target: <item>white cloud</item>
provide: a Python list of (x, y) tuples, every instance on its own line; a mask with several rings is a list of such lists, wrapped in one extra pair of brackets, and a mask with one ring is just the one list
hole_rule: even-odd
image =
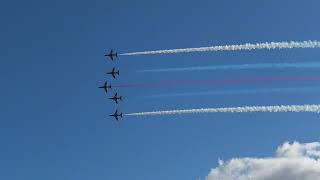
[(211, 170), (206, 180), (320, 180), (320, 142), (316, 142), (303, 144), (296, 142), (291, 144), (287, 142), (277, 148), (275, 157), (259, 158), (234, 158), (226, 162), (219, 160), (219, 166)]

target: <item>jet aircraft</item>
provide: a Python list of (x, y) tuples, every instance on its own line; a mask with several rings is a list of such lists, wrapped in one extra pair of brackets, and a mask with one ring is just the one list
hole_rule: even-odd
[(111, 84), (109, 85), (107, 85), (107, 81), (106, 81), (103, 86), (97, 87), (99, 88), (103, 88), (107, 94), (108, 90), (108, 89), (112, 89)]
[(108, 56), (113, 62), (114, 58), (114, 57), (118, 57), (118, 53), (116, 51), (114, 54), (112, 49), (109, 54), (105, 54), (105, 56)]
[(116, 92), (115, 95), (112, 97), (108, 99), (112, 100), (117, 104), (118, 104), (119, 100), (122, 101), (122, 96), (118, 96), (118, 95)]
[(114, 117), (116, 121), (119, 121), (119, 117), (123, 118), (122, 117), (122, 112), (118, 114), (118, 110), (116, 110), (114, 114), (109, 115), (109, 116)]
[(107, 74), (111, 74), (114, 79), (116, 79), (116, 75), (120, 76), (119, 75), (119, 70), (116, 71), (116, 69), (114, 67), (111, 72), (105, 73)]

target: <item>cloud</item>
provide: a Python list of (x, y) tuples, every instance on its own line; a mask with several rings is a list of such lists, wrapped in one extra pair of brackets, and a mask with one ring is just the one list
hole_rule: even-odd
[(316, 180), (320, 179), (320, 142), (307, 143), (303, 144), (298, 142), (290, 143), (287, 142), (280, 146), (279, 146), (274, 157), (260, 158), (234, 158), (226, 162), (219, 160), (219, 164), (217, 168), (212, 169), (207, 177), (207, 180)]

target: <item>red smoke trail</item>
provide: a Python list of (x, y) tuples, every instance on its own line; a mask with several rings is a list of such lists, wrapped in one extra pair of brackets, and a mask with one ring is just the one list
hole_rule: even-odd
[(267, 82), (288, 81), (294, 81), (320, 81), (320, 77), (258, 77), (256, 78), (248, 78), (220, 80), (188, 80), (168, 81), (163, 81), (156, 83), (137, 83), (127, 84), (113, 85), (113, 87), (124, 88), (137, 88), (141, 87), (148, 88), (165, 87), (182, 86), (193, 86), (198, 85), (219, 84), (232, 84), (253, 83)]

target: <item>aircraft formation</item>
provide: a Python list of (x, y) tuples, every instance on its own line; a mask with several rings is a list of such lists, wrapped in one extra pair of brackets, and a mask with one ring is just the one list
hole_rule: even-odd
[[(118, 53), (112, 50), (107, 54), (105, 54), (105, 57), (109, 57), (111, 61), (115, 61), (118, 57)], [(119, 104), (122, 100), (122, 96), (118, 95), (117, 91), (114, 95), (114, 96), (108, 98), (108, 99), (113, 101), (114, 103)], [(119, 69), (117, 70), (114, 66), (111, 71), (106, 73), (106, 74), (111, 75), (113, 79), (115, 79), (120, 75), (119, 70)], [(105, 82), (102, 86), (98, 87), (99, 88), (104, 90), (106, 94), (107, 93), (112, 89), (112, 87), (110, 83), (109, 85), (107, 81), (106, 81)], [(109, 115), (109, 116), (114, 118), (117, 121), (119, 121), (122, 116), (122, 112), (119, 112), (117, 108), (114, 113)]]
[[(103, 56), (110, 58), (111, 61), (115, 61), (118, 57), (118, 55), (123, 56), (149, 55), (160, 54), (184, 53), (201, 52), (233, 51), (261, 50), (264, 49), (268, 50), (281, 49), (308, 48), (320, 48), (320, 41), (312, 41), (290, 41), (258, 43), (253, 44), (253, 43), (238, 44), (211, 46), (207, 47), (170, 49), (146, 51), (141, 51), (118, 54), (112, 50)], [(189, 109), (175, 110), (159, 111), (143, 112), (123, 114), (117, 108), (114, 113), (108, 116), (114, 117), (116, 121), (120, 121), (123, 115), (130, 116), (163, 115), (174, 114), (197, 113), (213, 113), (224, 112), (224, 113), (260, 112), (320, 112), (320, 105), (292, 105), (290, 106), (284, 105), (276, 106), (253, 106), (222, 108), (209, 108)], [(261, 64), (228, 65), (224, 66), (182, 67), (176, 68), (154, 69), (144, 70), (139, 72), (161, 72), (178, 71), (213, 70), (252, 69), (279, 68), (313, 68), (320, 65), (313, 63), (314, 64), (290, 63), (267, 63)], [(262, 78), (262, 80), (273, 80), (271, 81), (279, 80), (283, 81), (294, 80), (313, 80), (316, 78), (297, 78), (293, 77), (285, 78)], [(118, 69), (113, 67), (110, 72), (106, 72), (106, 74), (111, 75), (113, 79), (117, 79), (120, 74)], [(117, 104), (119, 104), (123, 97), (116, 92), (114, 96), (107, 98)], [(235, 82), (238, 80), (208, 81), (199, 80), (201, 81), (188, 81), (191, 83), (202, 83), (231, 82)], [(106, 81), (102, 86), (98, 87), (108, 93), (113, 87)], [(173, 84), (185, 84), (186, 81), (177, 81)], [(248, 82), (252, 80), (257, 82), (257, 78), (252, 79), (247, 79), (244, 81)], [(140, 85), (134, 84), (128, 85), (131, 87), (135, 87)], [(274, 92), (274, 90), (267, 89), (268, 92)], [(237, 94), (245, 91), (236, 91)], [(153, 86), (158, 84), (150, 84)], [(263, 92), (267, 92), (264, 89)], [(228, 93), (227, 91), (222, 93)], [(117, 87), (122, 87), (118, 85)]]

